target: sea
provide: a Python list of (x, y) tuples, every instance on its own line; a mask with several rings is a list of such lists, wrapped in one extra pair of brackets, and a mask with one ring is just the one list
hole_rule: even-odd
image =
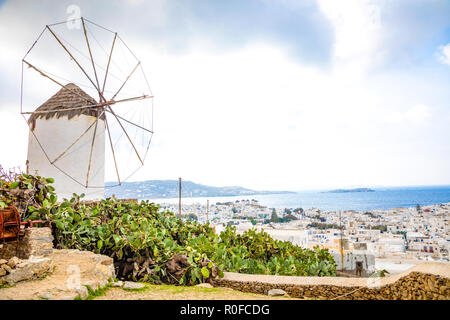
[[(196, 204), (206, 205), (208, 199), (211, 205), (220, 202), (233, 202), (237, 200), (248, 200), (255, 199), (262, 205), (272, 208), (302, 208), (304, 209), (317, 208), (324, 211), (343, 210), (354, 210), (359, 211), (379, 209), (389, 209), (401, 207), (414, 207), (418, 204), (422, 206), (426, 205), (446, 203), (450, 203), (450, 186), (428, 186), (424, 187), (397, 187), (371, 188), (375, 192), (358, 192), (332, 193), (321, 191), (301, 191), (294, 193), (241, 196), (215, 197), (202, 197), (182, 198), (182, 204)], [(165, 198), (163, 199), (147, 199), (159, 203), (178, 203), (178, 198)]]

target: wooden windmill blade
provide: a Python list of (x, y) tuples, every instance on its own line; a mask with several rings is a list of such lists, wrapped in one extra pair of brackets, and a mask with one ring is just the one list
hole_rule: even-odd
[[(49, 174), (60, 175), (60, 181), (69, 179), (84, 188), (104, 188), (105, 166), (107, 177), (117, 180), (117, 186), (128, 179), (144, 165), (153, 134), (153, 96), (141, 63), (118, 34), (87, 19), (80, 18), (80, 29), (69, 29), (61, 23), (47, 25), (23, 58), (20, 109), (30, 128), (29, 163), (32, 169), (38, 169), (42, 175)], [(37, 109), (29, 110), (36, 98), (29, 86), (30, 81), (25, 81), (26, 76), (31, 76), (34, 86), (37, 81), (45, 88), (59, 89)], [(46, 59), (45, 50), (51, 52), (50, 59)], [(46, 165), (42, 164), (44, 156), (47, 161)], [(54, 133), (49, 133), (51, 124)]]

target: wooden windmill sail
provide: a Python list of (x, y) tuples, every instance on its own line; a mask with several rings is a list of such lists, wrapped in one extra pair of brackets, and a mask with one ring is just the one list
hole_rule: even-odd
[[(140, 62), (118, 34), (80, 17), (81, 26), (79, 30), (68, 29), (63, 23), (47, 25), (23, 59), (21, 102), (21, 112), (30, 127), (28, 157), (28, 169), (44, 176), (54, 177), (56, 190), (60, 189), (63, 197), (70, 196), (73, 192), (78, 193), (93, 194), (92, 198), (103, 198), (104, 179), (115, 180), (117, 185), (128, 179), (144, 165), (153, 133), (153, 96)], [(40, 97), (44, 102), (34, 110), (31, 101), (37, 100), (38, 94), (31, 89), (36, 85), (53, 91), (51, 97)]]

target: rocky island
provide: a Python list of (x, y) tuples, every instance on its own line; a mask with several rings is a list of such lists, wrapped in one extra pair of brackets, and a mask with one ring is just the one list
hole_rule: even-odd
[[(171, 198), (178, 198), (178, 180), (146, 180), (148, 181), (128, 182), (123, 182), (120, 186), (110, 187), (117, 184), (113, 182), (106, 182), (105, 187), (106, 198), (114, 195), (118, 198), (136, 198), (140, 199)], [(261, 191), (253, 190), (237, 186), (219, 187), (210, 186), (199, 184), (189, 181), (182, 181), (182, 197), (212, 197), (235, 196), (244, 196), (268, 194), (277, 194), (296, 193), (289, 191)]]
[(375, 190), (368, 188), (356, 188), (352, 189), (337, 189), (329, 191), (324, 192), (326, 193), (342, 193), (359, 192), (375, 192)]

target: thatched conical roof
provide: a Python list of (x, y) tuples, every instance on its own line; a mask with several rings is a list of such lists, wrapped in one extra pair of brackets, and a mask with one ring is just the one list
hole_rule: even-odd
[[(35, 111), (31, 116), (28, 121), (34, 127), (35, 121), (40, 118), (50, 119), (54, 117), (58, 118), (66, 116), (70, 119), (74, 117), (82, 114), (96, 117), (98, 114), (98, 109), (90, 107), (68, 110), (64, 110), (62, 109), (75, 108), (85, 106), (91, 106), (97, 104), (96, 100), (90, 96), (75, 84), (69, 83), (62, 88), (54, 95), (39, 107)], [(51, 112), (39, 113), (39, 111), (55, 111)], [(102, 118), (104, 118), (103, 114)]]

